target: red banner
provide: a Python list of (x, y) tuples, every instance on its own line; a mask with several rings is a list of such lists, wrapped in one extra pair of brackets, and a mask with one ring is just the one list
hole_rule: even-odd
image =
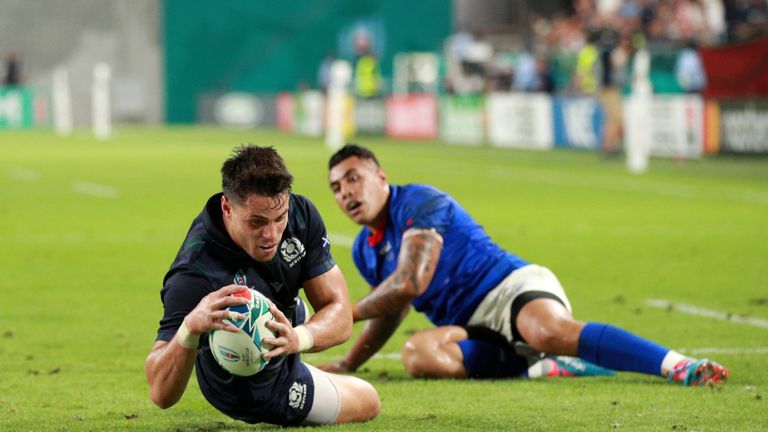
[(706, 97), (719, 98), (734, 98), (764, 96), (768, 96), (768, 37), (737, 45), (714, 48), (704, 48), (700, 50), (707, 77), (707, 85), (703, 93)]
[(438, 122), (437, 99), (432, 95), (420, 94), (412, 95), (398, 95), (388, 98), (386, 102), (386, 110), (387, 114), (386, 127), (386, 134), (393, 138), (416, 139), (435, 139), (438, 134)]
[(281, 93), (277, 95), (276, 104), (276, 122), (278, 129), (279, 129), (285, 132), (292, 132), (294, 128), (294, 96), (289, 93)]

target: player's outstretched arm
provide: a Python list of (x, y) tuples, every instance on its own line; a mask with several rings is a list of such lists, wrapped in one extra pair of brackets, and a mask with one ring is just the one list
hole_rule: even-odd
[(354, 372), (376, 353), (380, 350), (392, 335), (410, 310), (410, 305), (408, 305), (397, 315), (376, 317), (367, 321), (364, 328), (344, 358), (334, 363), (319, 365), (317, 367), (327, 372), (345, 373), (350, 372)]
[(352, 331), (352, 318), (348, 292), (345, 280), (338, 266), (334, 265), (330, 270), (323, 274), (306, 281), (303, 286), (308, 300), (313, 307), (314, 313), (307, 322), (294, 328), (286, 317), (273, 304), (270, 309), (276, 320), (265, 324), (277, 333), (275, 338), (265, 338), (264, 342), (273, 346), (272, 350), (264, 354), (265, 359), (307, 351), (316, 352), (342, 343), (349, 339)]
[(230, 306), (246, 304), (248, 299), (230, 295), (248, 288), (243, 286), (229, 285), (218, 290), (204, 297), (193, 311), (186, 316), (177, 333), (171, 341), (156, 341), (145, 362), (145, 371), (150, 388), (150, 398), (158, 406), (164, 409), (173, 406), (183, 395), (194, 365), (200, 335), (213, 329), (218, 329), (236, 332), (239, 328), (224, 324), (222, 320), (230, 317), (230, 312), (224, 309)]
[(404, 308), (408, 306), (413, 299), (417, 297), (425, 291), (433, 278), (439, 259), (443, 244), (442, 236), (435, 229), (411, 228), (404, 232), (396, 270), (380, 284), (369, 294), (357, 302), (353, 307), (353, 317), (355, 321), (384, 316), (398, 316)]

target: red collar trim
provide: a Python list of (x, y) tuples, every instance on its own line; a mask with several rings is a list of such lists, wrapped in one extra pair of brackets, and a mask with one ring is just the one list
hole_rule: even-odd
[(382, 222), (376, 229), (376, 231), (371, 231), (367, 239), (367, 241), (370, 247), (374, 247), (383, 241), (384, 231), (387, 221), (386, 217)]

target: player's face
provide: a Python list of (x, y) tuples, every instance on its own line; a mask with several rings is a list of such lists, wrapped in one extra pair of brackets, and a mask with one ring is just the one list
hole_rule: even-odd
[(225, 226), (231, 238), (239, 246), (255, 260), (261, 262), (270, 261), (276, 253), (283, 233), (287, 225), (288, 219), (289, 197), (288, 192), (273, 198), (256, 194), (250, 194), (244, 202), (238, 203), (232, 201), (223, 196), (221, 204)]
[(359, 224), (377, 228), (389, 195), (389, 188), (386, 175), (373, 161), (352, 156), (335, 165), (330, 171), (329, 176), (330, 186), (337, 204), (346, 215), (355, 222)]

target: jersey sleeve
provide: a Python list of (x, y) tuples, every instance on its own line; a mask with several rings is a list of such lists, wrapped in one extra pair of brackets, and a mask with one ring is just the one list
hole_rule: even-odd
[(376, 273), (374, 269), (376, 263), (369, 263), (365, 257), (365, 250), (366, 236), (365, 231), (361, 231), (356, 238), (352, 248), (352, 257), (355, 265), (359, 273), (373, 289), (381, 282), (375, 277)]
[(170, 341), (174, 336), (184, 319), (210, 291), (210, 285), (207, 279), (201, 275), (197, 275), (191, 272), (176, 272), (165, 280), (164, 286), (161, 292), (161, 298), (164, 310), (163, 317), (160, 321), (156, 340), (166, 341)]
[(301, 279), (305, 281), (324, 274), (337, 264), (331, 255), (330, 244), (324, 223), (320, 214), (312, 202), (301, 196), (299, 201), (304, 209), (300, 209), (304, 214), (304, 220), (306, 232), (305, 240), (306, 254), (305, 265), (303, 266)]
[(419, 187), (407, 192), (410, 195), (401, 200), (403, 203), (396, 213), (403, 231), (410, 228), (433, 228), (442, 235), (444, 235), (453, 222), (455, 207), (453, 201), (446, 195), (435, 189), (423, 187)]

